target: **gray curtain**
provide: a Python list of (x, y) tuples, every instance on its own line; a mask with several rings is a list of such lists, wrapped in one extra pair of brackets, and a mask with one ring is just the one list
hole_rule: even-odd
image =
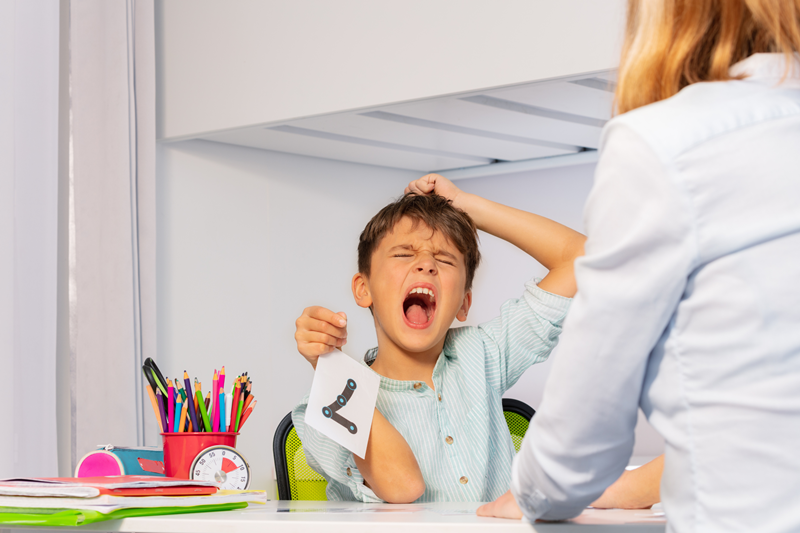
[(136, 445), (158, 442), (157, 427), (147, 396), (143, 391), (141, 365), (145, 357), (156, 357), (155, 248), (155, 61), (153, 0), (72, 0), (69, 10), (71, 145), (69, 236), (70, 244), (69, 279), (69, 352), (71, 425), (68, 429), (71, 465), (99, 444)]

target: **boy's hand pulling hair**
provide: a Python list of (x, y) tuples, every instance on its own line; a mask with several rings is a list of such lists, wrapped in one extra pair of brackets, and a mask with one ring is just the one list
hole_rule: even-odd
[(317, 306), (305, 308), (302, 314), (296, 321), (296, 330), (295, 337), (299, 353), (315, 368), (319, 356), (330, 352), (336, 348), (340, 348), (347, 343), (347, 318), (344, 312), (335, 313), (325, 308)]
[(404, 191), (405, 194), (412, 193), (423, 195), (434, 193), (450, 200), (455, 207), (461, 208), (456, 201), (462, 191), (446, 178), (440, 175), (431, 173), (411, 182)]

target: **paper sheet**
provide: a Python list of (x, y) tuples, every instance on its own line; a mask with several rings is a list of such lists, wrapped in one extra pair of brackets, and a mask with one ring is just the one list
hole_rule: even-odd
[(362, 459), (365, 454), (380, 383), (380, 377), (339, 350), (319, 357), (311, 390), (305, 418), (306, 423), (346, 448)]

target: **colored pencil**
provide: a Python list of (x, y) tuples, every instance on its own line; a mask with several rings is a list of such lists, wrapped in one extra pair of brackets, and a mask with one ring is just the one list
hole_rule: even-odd
[(238, 378), (234, 385), (234, 390), (232, 396), (230, 421), (228, 431), (235, 431), (236, 419), (236, 410), (238, 406), (238, 402), (241, 390), (239, 384)]
[(188, 404), (188, 409), (190, 420), (191, 425), (199, 432), (200, 427), (197, 420), (195, 407), (194, 402), (194, 398), (191, 392), (191, 385), (188, 374), (185, 370), (184, 373), (184, 380), (185, 388), (187, 396), (186, 400)]
[(160, 417), (159, 418), (160, 424), (162, 429), (162, 433), (166, 433), (169, 432), (167, 418), (164, 406), (163, 397), (161, 393), (160, 389), (157, 389), (156, 394), (159, 410)]
[(252, 383), (248, 378), (246, 386), (244, 390), (244, 400), (248, 400), (246, 399), (251, 395)]
[(211, 405), (211, 397), (210, 399), (211, 394), (212, 393), (208, 392), (204, 401), (207, 413)]
[[(199, 427), (200, 425), (199, 431), (205, 431), (204, 423), (201, 414), (200, 407), (200, 403), (202, 403), (202, 386), (195, 376), (194, 381), (195, 384), (194, 389), (194, 400), (196, 415), (198, 422)], [(200, 392), (199, 402), (197, 396), (197, 392)]]
[(176, 398), (174, 417), (174, 428), (173, 432), (178, 433), (176, 432), (182, 431), (180, 416), (182, 412), (183, 403), (182, 402), (179, 393)]
[(235, 419), (236, 420), (234, 428), (234, 432), (238, 432), (240, 426), (240, 422), (242, 414), (242, 410), (244, 402), (244, 395), (240, 393), (238, 402), (234, 402), (237, 407), (237, 413)]
[(215, 369), (213, 382), (212, 387), (212, 431), (217, 432), (220, 426), (219, 423), (219, 375)]
[(188, 403), (189, 402), (183, 402), (183, 403), (179, 405), (182, 405), (181, 414), (179, 424), (179, 432), (184, 432), (184, 425), (187, 419)]
[(156, 398), (152, 388), (149, 383), (145, 386), (148, 393), (149, 398), (160, 428), (160, 431), (163, 432), (163, 427)]
[(244, 403), (243, 408), (243, 412), (247, 410), (250, 405), (254, 400), (254, 396), (251, 394), (252, 395), (248, 396)]
[(218, 428), (221, 432), (225, 432), (226, 427), (225, 420), (225, 395), (224, 390), (220, 390), (219, 395), (219, 408), (218, 410), (220, 419)]
[(175, 378), (174, 384), (176, 389), (176, 392), (181, 396), (181, 400), (184, 404), (186, 400), (186, 393), (183, 388), (180, 378)]
[(167, 432), (172, 432), (173, 430), (175, 416), (174, 407), (174, 389), (171, 381), (167, 378), (167, 398), (165, 399), (167, 402)]
[[(205, 431), (210, 433), (211, 427), (208, 415), (206, 411), (205, 404), (203, 400), (202, 394), (202, 390), (197, 390), (196, 395), (197, 403), (199, 410), (200, 408), (201, 417)], [(202, 428), (198, 428), (199, 432)]]
[(241, 430), (244, 424), (254, 409), (256, 405), (257, 401), (253, 401), (253, 402), (250, 408), (243, 414), (242, 419), (239, 426), (239, 430)]
[(219, 386), (221, 390), (224, 390), (225, 380), (225, 368), (223, 365), (222, 367), (219, 374)]

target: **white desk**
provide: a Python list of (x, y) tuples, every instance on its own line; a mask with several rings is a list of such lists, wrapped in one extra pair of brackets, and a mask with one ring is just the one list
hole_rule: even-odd
[(125, 533), (337, 533), (385, 533), (470, 532), (581, 533), (610, 532), (637, 533), (664, 533), (665, 523), (662, 512), (646, 510), (627, 511), (587, 509), (582, 515), (571, 521), (560, 523), (537, 523), (532, 526), (526, 522), (478, 517), (473, 513), (480, 503), (444, 503), (399, 505), (381, 504), (364, 504), (347, 502), (271, 501), (264, 505), (252, 505), (247, 509), (236, 511), (133, 518), (94, 524), (84, 527), (55, 529), (25, 528), (29, 531), (109, 531)]

